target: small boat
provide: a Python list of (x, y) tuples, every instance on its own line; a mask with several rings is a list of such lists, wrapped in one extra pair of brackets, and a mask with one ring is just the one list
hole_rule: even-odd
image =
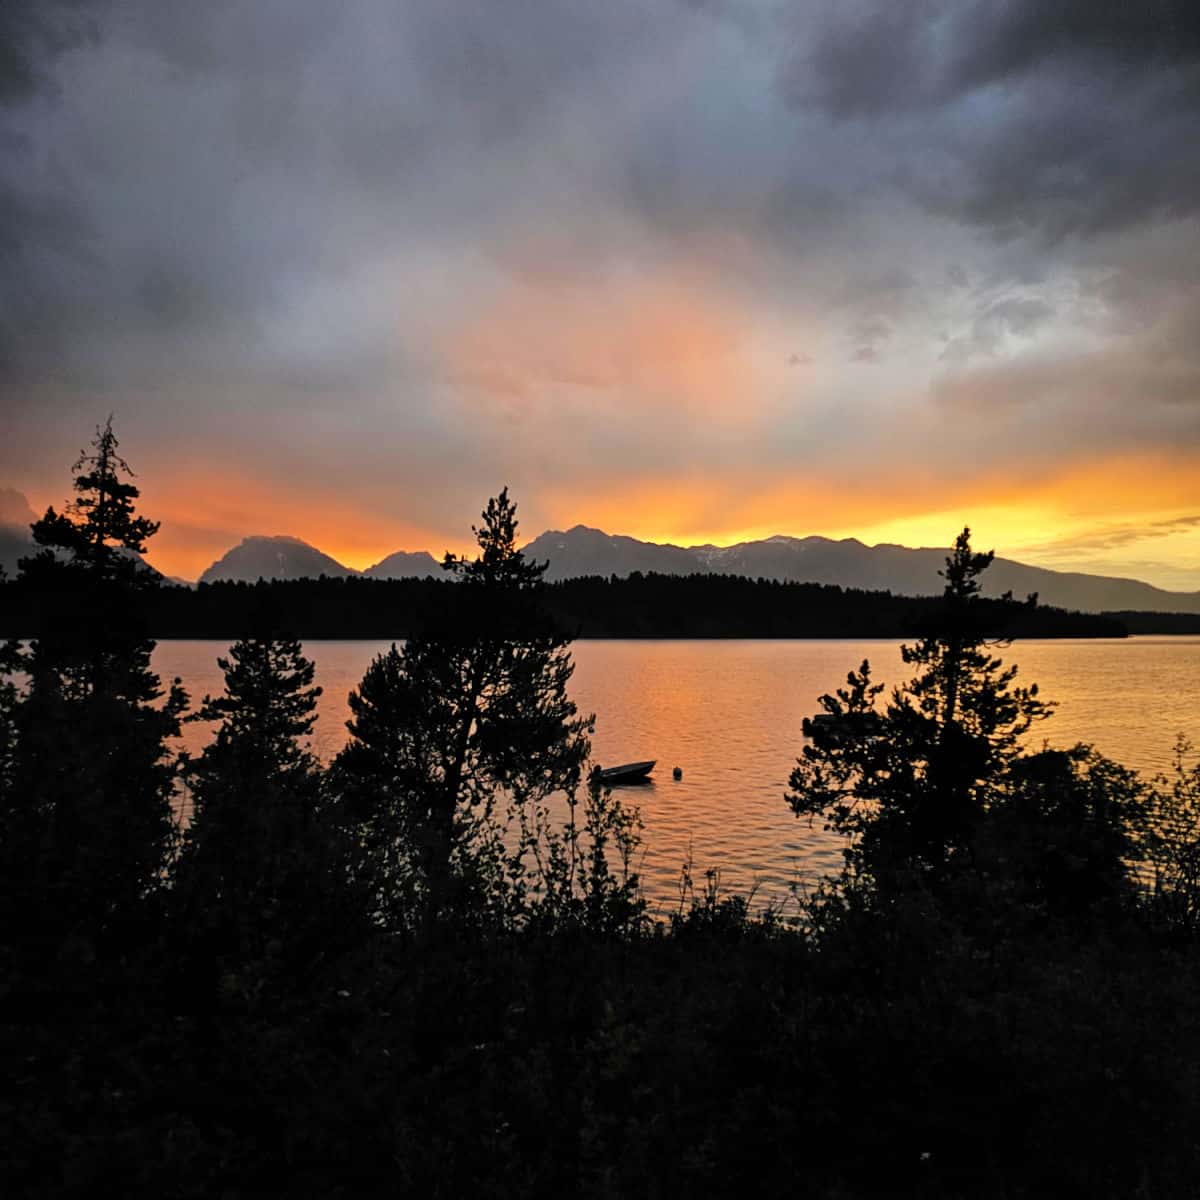
[(648, 761), (636, 762), (602, 769), (598, 764), (593, 770), (593, 776), (598, 777), (600, 782), (608, 786), (645, 783), (649, 782), (648, 777), (656, 764), (657, 759)]

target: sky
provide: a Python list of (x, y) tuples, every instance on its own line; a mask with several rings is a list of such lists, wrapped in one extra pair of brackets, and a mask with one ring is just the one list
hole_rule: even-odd
[(780, 533), (944, 546), (969, 522), (977, 545), (1042, 566), (1133, 576), (1171, 589), (1200, 590), (1200, 6), (1179, 0), (836, 0), (786, 4), (737, 0), (217, 0), (182, 6), (148, 0), (8, 0), (0, 9), (0, 478), (38, 509), (64, 501), (75, 455), (110, 411), (148, 514), (163, 522), (148, 557), (165, 572), (191, 578), (247, 534), (292, 534), (359, 568), (397, 549), (463, 550), (486, 497), (509, 485), (527, 536), (580, 523), (656, 541), (728, 543)]

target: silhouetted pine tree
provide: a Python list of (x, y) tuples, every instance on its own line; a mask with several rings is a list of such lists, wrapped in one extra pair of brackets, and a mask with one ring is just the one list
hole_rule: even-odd
[[(374, 661), (352, 699), (351, 742), (335, 763), (347, 806), (369, 830), (399, 836), (416, 854), (419, 887), (427, 890), (431, 912), (443, 908), (464, 885), (492, 829), (490, 818), (501, 793), (517, 805), (536, 805), (556, 791), (575, 792), (589, 751), (589, 719), (580, 717), (566, 690), (574, 668), (564, 638), (540, 605), (544, 565), (528, 561), (516, 547), (516, 510), (505, 490), (489, 501), (480, 526), (472, 527), (481, 552), (473, 560), (447, 555), (444, 566), (459, 582), (437, 627)], [(495, 870), (497, 847), (493, 842), (487, 852)], [(393, 868), (384, 861), (379, 867), (385, 876)]]
[(356, 913), (347, 913), (349, 864), (335, 826), (321, 818), (321, 766), (301, 741), (311, 732), (321, 689), (313, 686), (314, 667), (294, 639), (253, 636), (236, 642), (218, 663), (225, 675), (225, 693), (218, 698), (206, 697), (194, 719), (220, 722), (212, 742), (184, 769), (192, 797), (192, 815), (175, 875), (179, 906), (186, 912), (190, 935), (208, 942), (218, 956), (231, 962), (273, 954), (298, 962), (351, 936)]
[(432, 699), (409, 668), (409, 660), (394, 645), (370, 663), (357, 689), (348, 694), (350, 740), (331, 766), (330, 778), (340, 825), (363, 851), (357, 874), (374, 888), (377, 910), (386, 924), (395, 928), (407, 924), (424, 902), (428, 808), (427, 796), (437, 783), (430, 777), (428, 743)]
[(159, 526), (134, 511), (139, 489), (126, 479), (133, 474), (119, 454), (110, 418), (74, 466), (76, 499), (61, 514), (51, 507), (31, 529), (43, 551), (21, 562), (22, 575), (44, 599), (38, 635), (27, 648), (8, 647), (6, 668), (29, 677), (19, 702), (7, 698), (7, 778), (0, 829), (4, 897), (24, 933), (55, 938), (72, 929), (87, 939), (133, 913), (145, 895), (159, 884), (175, 838), (172, 804), (175, 768), (165, 740), (176, 733), (188, 699), (176, 681), (166, 694), (149, 665), (154, 644), (144, 633), (142, 599), (159, 577), (138, 558)]
[(903, 872), (934, 876), (967, 851), (996, 784), (1020, 752), (1020, 740), (1034, 722), (1050, 715), (1051, 708), (1037, 697), (1037, 687), (1015, 687), (1016, 667), (1004, 665), (992, 652), (997, 643), (984, 637), (978, 579), (994, 556), (971, 552), (968, 529), (963, 530), (946, 562), (943, 607), (935, 630), (915, 645), (901, 647), (904, 663), (917, 667), (917, 675), (894, 691), (881, 710), (876, 703), (884, 687), (871, 681), (869, 662), (849, 674), (846, 688), (820, 698), (825, 714), (803, 722), (804, 735), (810, 739), (789, 779), (788, 801), (797, 815), (823, 817), (829, 829), (853, 839), (847, 853), (851, 867), (877, 880)]

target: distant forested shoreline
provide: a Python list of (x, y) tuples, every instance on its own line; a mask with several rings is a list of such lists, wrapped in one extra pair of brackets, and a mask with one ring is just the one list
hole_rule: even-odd
[(1102, 614), (1123, 624), (1130, 635), (1158, 634), (1163, 635), (1200, 635), (1200, 614), (1143, 612), (1139, 611), (1118, 611)]
[[(829, 585), (701, 574), (683, 576), (635, 573), (627, 577), (583, 577), (544, 585), (543, 604), (555, 622), (572, 636), (584, 638), (901, 638), (920, 633), (937, 614), (940, 597), (915, 597)], [(149, 591), (144, 598), (147, 633), (156, 638), (234, 638), (253, 625), (265, 624), (302, 638), (407, 638), (424, 632), (433, 620), (444, 624), (447, 612), (458, 613), (465, 629), (474, 617), (459, 605), (454, 582), (435, 578), (384, 580), (322, 577), (314, 580), (203, 583), (194, 588), (165, 585)], [(1124, 637), (1129, 633), (1200, 633), (1200, 616), (1149, 613), (1087, 614), (1013, 600), (988, 599), (978, 602), (993, 636), (1024, 638)], [(59, 629), (80, 600), (76, 593), (55, 594), (25, 579), (0, 583), (0, 636), (34, 637), (48, 619)]]

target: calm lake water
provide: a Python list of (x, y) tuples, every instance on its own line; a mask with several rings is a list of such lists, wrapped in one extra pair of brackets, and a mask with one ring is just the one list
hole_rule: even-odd
[[(802, 744), (801, 719), (818, 710), (817, 698), (842, 683), (847, 672), (868, 657), (877, 680), (892, 683), (906, 677), (897, 642), (874, 640), (772, 641), (577, 641), (572, 694), (582, 713), (596, 713), (593, 756), (605, 765), (652, 758), (658, 761), (653, 784), (619, 791), (623, 798), (639, 805), (645, 826), (640, 865), (647, 897), (658, 910), (677, 902), (681, 864), (690, 857), (698, 887), (708, 868), (718, 869), (722, 888), (779, 899), (793, 882), (812, 879), (841, 865), (840, 842), (794, 817), (783, 800), (787, 777)], [(1036, 729), (1036, 740), (1062, 746), (1085, 740), (1115, 759), (1149, 774), (1169, 769), (1176, 734), (1181, 732), (1200, 745), (1200, 637), (1140, 637), (1120, 640), (1037, 640), (1014, 643), (1001, 656), (1020, 666), (1020, 682), (1037, 682), (1044, 698), (1059, 702), (1056, 714)], [(312, 748), (328, 760), (346, 739), (347, 695), (385, 643), (370, 641), (312, 641), (305, 645), (323, 689)], [(179, 675), (195, 700), (224, 686), (215, 660), (226, 644), (210, 641), (167, 641), (158, 644), (153, 666), (166, 679)], [(184, 740), (197, 750), (207, 737), (205, 726), (190, 725)], [(670, 774), (677, 764), (684, 773), (679, 783)]]

